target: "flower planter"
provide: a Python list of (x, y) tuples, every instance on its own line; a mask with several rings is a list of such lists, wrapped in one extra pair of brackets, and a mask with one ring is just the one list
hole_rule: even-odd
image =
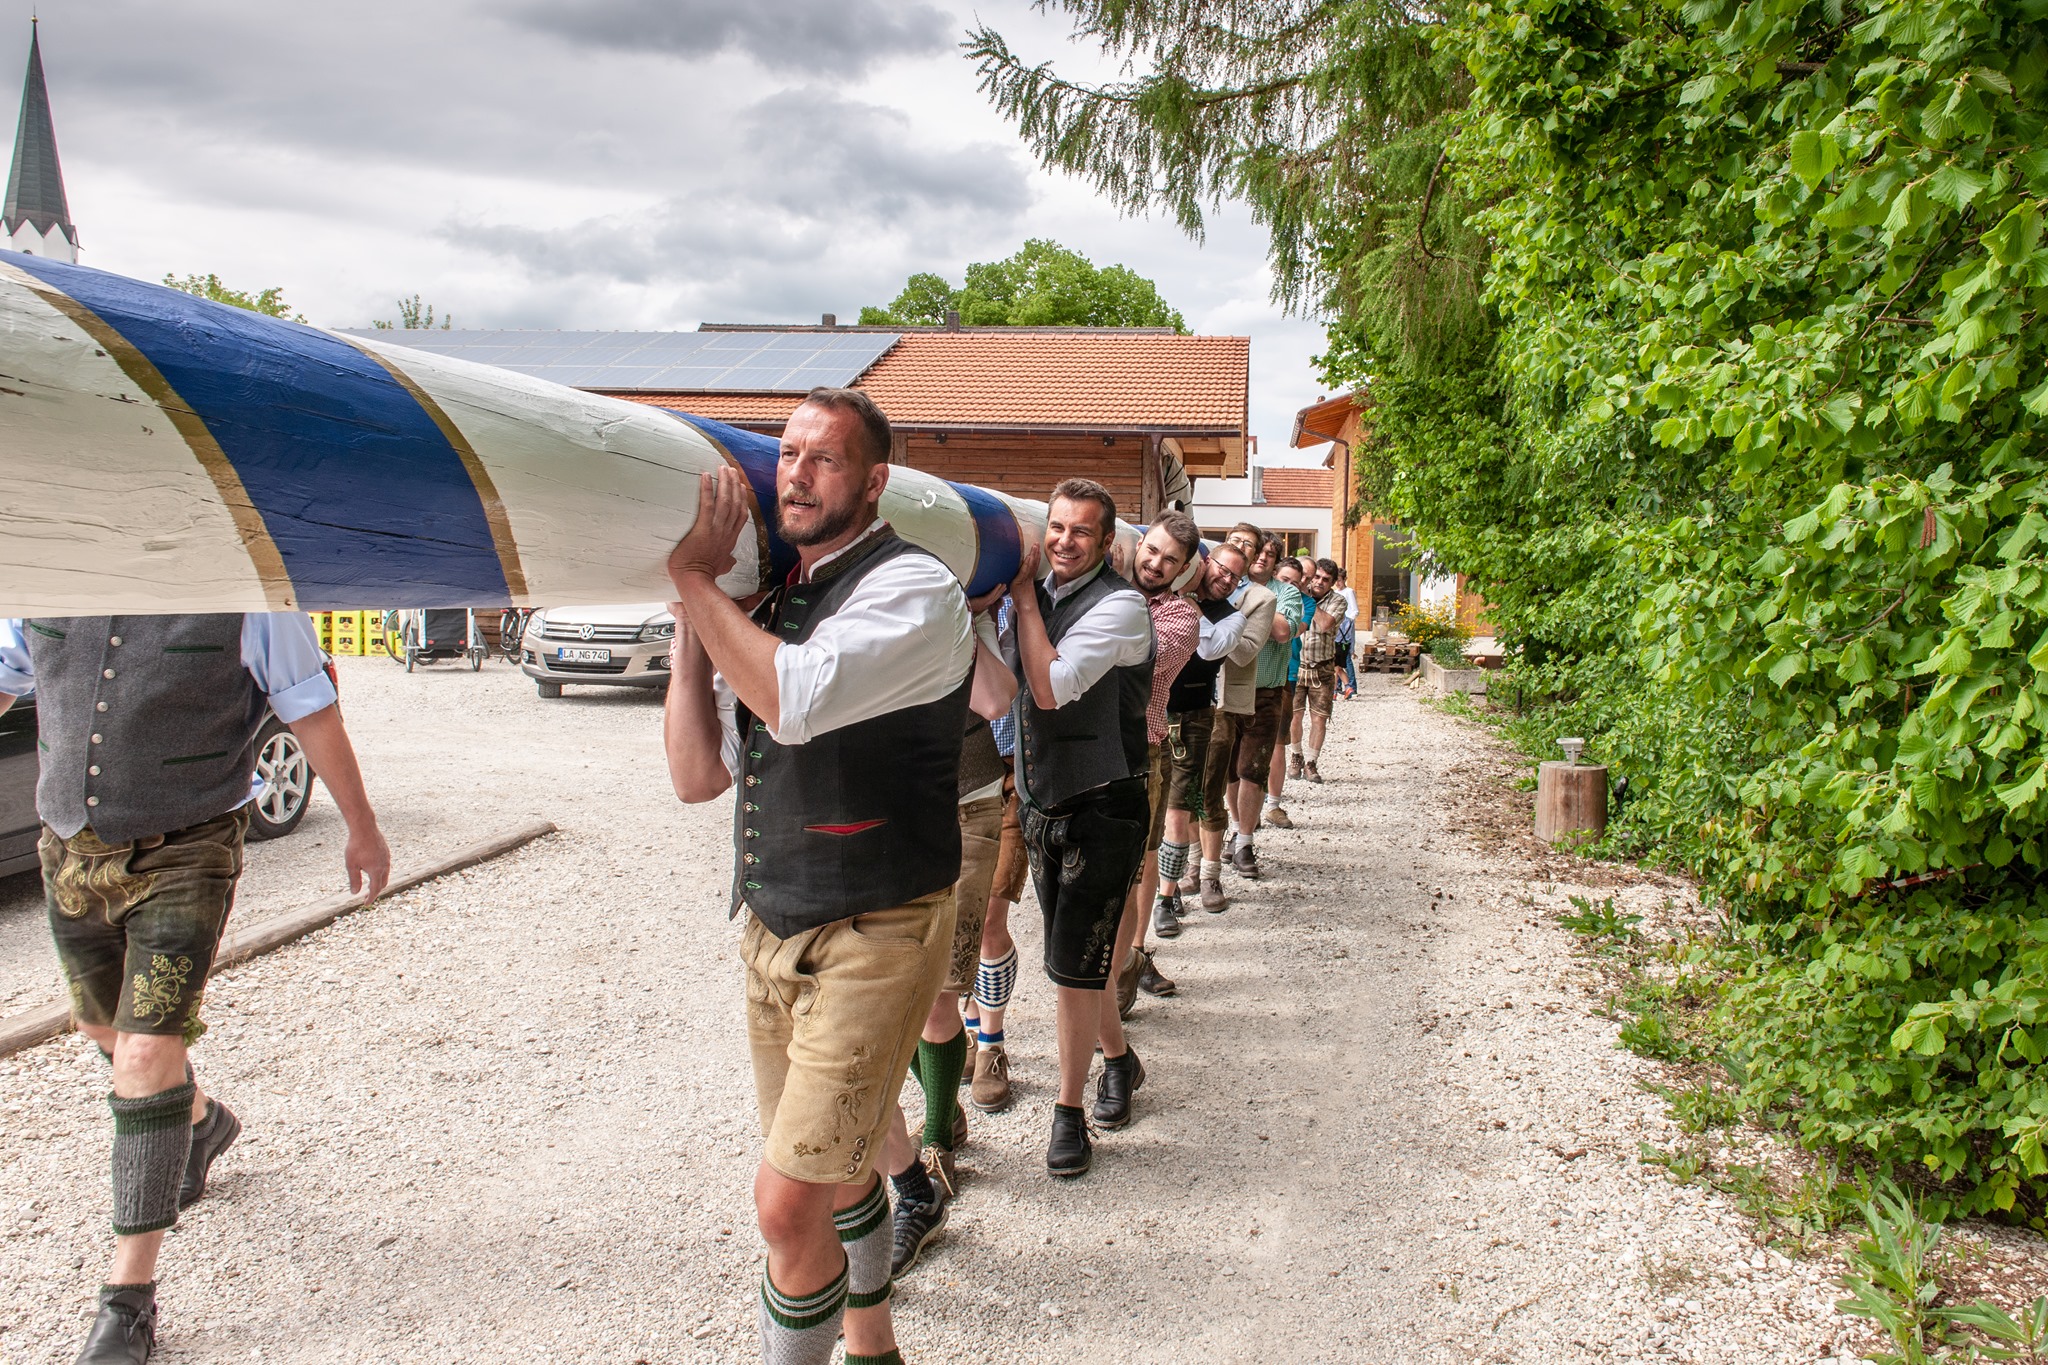
[(1420, 671), (1424, 684), (1435, 696), (1446, 696), (1455, 691), (1473, 697), (1486, 696), (1488, 670), (1476, 667), (1448, 669), (1437, 662), (1433, 656), (1425, 653), (1420, 657)]

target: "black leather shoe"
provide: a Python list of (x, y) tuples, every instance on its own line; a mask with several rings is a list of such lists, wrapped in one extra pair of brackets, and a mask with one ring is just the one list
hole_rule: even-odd
[(1138, 979), (1138, 987), (1144, 993), (1161, 998), (1174, 996), (1177, 992), (1177, 984), (1158, 971), (1156, 961), (1149, 952), (1144, 954), (1144, 963)]
[(1087, 1173), (1092, 1163), (1092, 1145), (1088, 1135), (1086, 1121), (1080, 1108), (1054, 1104), (1052, 1134), (1047, 1151), (1048, 1172), (1055, 1177), (1070, 1178)]
[(1112, 1059), (1106, 1058), (1098, 1086), (1097, 1098), (1091, 1114), (1096, 1125), (1107, 1130), (1115, 1130), (1126, 1126), (1132, 1119), (1132, 1093), (1143, 1084), (1145, 1077), (1144, 1069), (1134, 1050), (1127, 1048), (1123, 1056)]
[(229, 1108), (217, 1100), (208, 1099), (208, 1116), (193, 1128), (191, 1148), (177, 1206), (182, 1210), (197, 1201), (204, 1193), (211, 1163), (235, 1141), (241, 1130), (240, 1122)]
[(101, 1290), (99, 1311), (75, 1365), (144, 1365), (154, 1350), (157, 1312), (152, 1285), (117, 1288), (107, 1287)]
[(1152, 911), (1152, 931), (1155, 937), (1168, 940), (1179, 937), (1181, 931), (1179, 899), (1163, 897), (1155, 899)]

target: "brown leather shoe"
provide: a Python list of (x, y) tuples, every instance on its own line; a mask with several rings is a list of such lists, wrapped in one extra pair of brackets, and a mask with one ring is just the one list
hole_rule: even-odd
[(1227, 908), (1229, 902), (1221, 886), (1220, 877), (1202, 877), (1200, 881), (1200, 901), (1204, 909), (1210, 913), (1220, 913)]
[(1142, 956), (1137, 949), (1133, 948), (1118, 973), (1115, 984), (1116, 996), (1120, 1018), (1128, 1018), (1135, 1004), (1138, 979), (1142, 969)]
[(1304, 761), (1299, 752), (1288, 754), (1287, 767), (1287, 777), (1294, 779), (1302, 778), (1304, 774)]
[(998, 1112), (1009, 1107), (1013, 1099), (1007, 1055), (1003, 1043), (992, 1043), (980, 1048), (977, 1054), (969, 1098), (977, 1109), (986, 1113)]
[(1305, 761), (1304, 766), (1304, 775), (1306, 780), (1320, 785), (1323, 781), (1315, 761)]
[(1284, 807), (1277, 805), (1264, 807), (1263, 816), (1263, 822), (1277, 828), (1285, 830), (1290, 830), (1294, 828), (1294, 824)]

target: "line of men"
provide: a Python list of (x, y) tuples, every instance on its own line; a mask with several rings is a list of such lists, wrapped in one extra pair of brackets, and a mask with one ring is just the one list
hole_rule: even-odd
[[(1008, 918), (1027, 867), (1043, 923), (1043, 966), (1054, 987), (1058, 1074), (1045, 1161), (1050, 1176), (1070, 1180), (1092, 1167), (1092, 1131), (1125, 1127), (1146, 1073), (1122, 1026), (1137, 987), (1173, 994), (1145, 947), (1146, 931), (1177, 937), (1191, 895), (1212, 913), (1226, 909), (1221, 866), (1258, 878), (1255, 832), (1275, 815), (1296, 686), (1306, 702), (1297, 774), (1313, 781), (1336, 684), (1336, 634), (1348, 611), (1329, 560), (1304, 569), (1248, 524), (1204, 556), (1193, 521), (1165, 513), (1146, 531), (1124, 573), (1110, 563), (1117, 508), (1101, 484), (1069, 478), (1052, 489), (1042, 543), (1025, 547), (1014, 580), (971, 601), (936, 557), (901, 540), (878, 514), (890, 446), (888, 420), (861, 391), (815, 389), (784, 427), (777, 479), (777, 527), (800, 556), (797, 570), (750, 610), (717, 588), (749, 512), (743, 479), (706, 475), (699, 519), (670, 557), (678, 624), (665, 730), (669, 767), (682, 801), (712, 801), (736, 786), (734, 915), (742, 913), (748, 1032), (766, 1141), (754, 1193), (767, 1253), (758, 1318), (764, 1359), (776, 1365), (827, 1365), (842, 1334), (847, 1365), (898, 1364), (889, 1291), (945, 1222), (966, 1125), (957, 1094), (964, 1077), (977, 1108), (999, 1110), (1012, 1100), (1002, 1021), (1018, 972)], [(898, 1100), (907, 1073), (924, 1091), (924, 1131), (913, 1140)], [(1085, 1094), (1096, 1050), (1103, 1058), (1091, 1106)]]
[[(937, 557), (901, 539), (878, 514), (892, 440), (887, 417), (859, 390), (817, 389), (792, 413), (781, 440), (773, 516), (800, 561), (786, 582), (744, 605), (718, 588), (755, 506), (737, 470), (704, 476), (696, 521), (669, 558), (677, 625), (662, 737), (675, 795), (687, 804), (733, 796), (732, 915), (741, 916), (747, 1035), (765, 1141), (753, 1193), (768, 1254), (757, 1308), (763, 1358), (773, 1365), (826, 1365), (843, 1334), (847, 1365), (901, 1365), (889, 1310), (890, 1288), (944, 1223), (966, 1127), (957, 1092), (971, 1069), (973, 1103), (994, 1111), (1012, 1100), (1002, 1023), (1018, 970), (1008, 919), (1028, 867), (1044, 926), (1044, 968), (1055, 985), (1058, 1083), (1045, 1162), (1051, 1176), (1077, 1178), (1093, 1164), (1091, 1131), (1123, 1128), (1146, 1074), (1122, 1027), (1136, 988), (1172, 995), (1144, 942), (1178, 935), (1189, 895), (1222, 912), (1221, 866), (1257, 878), (1256, 830), (1276, 818), (1296, 647), (1308, 726), (1299, 773), (1314, 781), (1345, 603), (1328, 560), (1305, 571), (1248, 524), (1204, 556), (1192, 520), (1169, 512), (1148, 529), (1125, 574), (1108, 564), (1117, 510), (1101, 485), (1073, 478), (1053, 489), (1043, 543), (1026, 547), (1014, 580), (971, 602)], [(259, 727), (272, 712), (295, 730), (346, 820), (349, 885), (375, 898), (391, 863), (307, 617), (283, 613), (0, 621), (0, 704), (37, 692), (45, 899), (76, 1022), (112, 1062), (114, 1259), (80, 1365), (142, 1365), (156, 1345), (156, 1263), (164, 1234), (205, 1190), (212, 1165), (240, 1134), (237, 1116), (198, 1087), (188, 1050), (204, 1030), (199, 1007), (239, 879)], [(907, 1073), (924, 1088), (924, 1130), (912, 1140), (898, 1100)], [(1085, 1092), (1096, 1049), (1105, 1060), (1088, 1110)]]

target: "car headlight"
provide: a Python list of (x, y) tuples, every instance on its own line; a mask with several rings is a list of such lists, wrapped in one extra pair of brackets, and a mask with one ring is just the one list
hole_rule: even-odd
[(674, 638), (675, 630), (675, 625), (673, 621), (646, 625), (641, 629), (639, 637), (641, 641), (656, 641)]

